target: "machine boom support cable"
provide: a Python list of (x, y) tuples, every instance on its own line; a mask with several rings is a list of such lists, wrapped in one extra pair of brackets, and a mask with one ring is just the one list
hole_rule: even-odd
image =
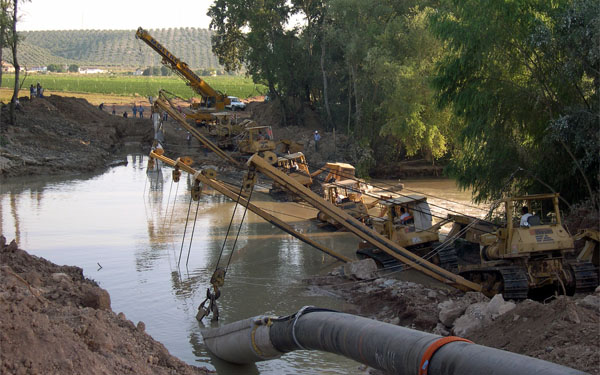
[(184, 231), (182, 239), (182, 243), (181, 245), (180, 252), (178, 260), (178, 267), (179, 267), (183, 249), (185, 238), (186, 233), (189, 220), (189, 216), (191, 208), (192, 201), (193, 201), (191, 197), (190, 196), (190, 201), (188, 207), (188, 209)]

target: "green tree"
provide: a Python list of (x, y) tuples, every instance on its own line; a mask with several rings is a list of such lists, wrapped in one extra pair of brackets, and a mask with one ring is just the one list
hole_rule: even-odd
[[(11, 9), (12, 3), (8, 0), (0, 0), (0, 61), (4, 61), (3, 56), (3, 51), (5, 47), (9, 45), (9, 31), (11, 27), (12, 18), (11, 13)], [(0, 87), (2, 83), (2, 70), (0, 67)]]
[(10, 122), (12, 125), (16, 125), (16, 112), (18, 100), (18, 95), (21, 83), (19, 80), (20, 68), (18, 61), (18, 47), (20, 42), (20, 38), (16, 30), (18, 19), (18, 0), (12, 0), (12, 18), (10, 24), (10, 30), (7, 37), (8, 44), (12, 53), (13, 65), (15, 69), (15, 77), (13, 93), (10, 104)]
[(284, 0), (217, 0), (209, 9), (208, 14), (211, 18), (211, 27), (215, 32), (212, 37), (213, 52), (218, 56), (220, 64), (228, 71), (235, 71), (244, 66), (255, 81), (266, 85), (271, 93), (275, 93), (277, 97), (287, 99), (280, 101), (282, 112), (282, 123), (286, 123), (287, 116), (293, 112), (289, 110), (289, 103), (308, 94), (305, 70), (308, 65), (304, 61), (306, 55), (297, 36), (297, 30), (285, 28), (290, 16), (294, 14), (293, 5)]
[(600, 5), (596, 1), (576, 0), (511, 0), (483, 2), (472, 0), (449, 0), (431, 18), (432, 31), (448, 46), (449, 53), (439, 64), (434, 83), (438, 91), (438, 104), (450, 107), (461, 120), (460, 137), (449, 170), (462, 187), (472, 187), (477, 200), (493, 199), (506, 192), (507, 185), (518, 193), (557, 190), (570, 200), (580, 200), (598, 189), (598, 89), (600, 65), (598, 52)]
[(64, 72), (64, 69), (63, 65), (59, 64), (48, 64), (47, 66), (47, 70), (51, 72)]
[(80, 72), (79, 71), (79, 65), (75, 64), (70, 64), (68, 68), (68, 71), (74, 73)]
[(173, 74), (172, 70), (167, 67), (163, 65), (163, 66), (160, 67), (160, 75), (163, 76), (169, 76)]
[(381, 136), (393, 136), (408, 157), (420, 154), (432, 160), (443, 157), (447, 151), (447, 144), (452, 136), (450, 127), (453, 117), (450, 110), (441, 110), (435, 105), (434, 91), (430, 86), (430, 76), (443, 51), (442, 45), (428, 30), (427, 17), (436, 11), (431, 8), (423, 8), (415, 7), (403, 12), (387, 25), (378, 42), (377, 57), (372, 63), (373, 78), (376, 85), (381, 86), (384, 94), (377, 110), (381, 112), (383, 125), (380, 131)]

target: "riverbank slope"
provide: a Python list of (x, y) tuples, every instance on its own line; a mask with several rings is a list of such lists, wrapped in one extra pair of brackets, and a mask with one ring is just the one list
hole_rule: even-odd
[(117, 152), (128, 142), (150, 146), (153, 135), (151, 119), (136, 119), (114, 116), (93, 106), (83, 99), (51, 95), (43, 98), (20, 98), (20, 107), (18, 111), (16, 125), (8, 125), (9, 115), (8, 106), (2, 105), (1, 112), (2, 132), (0, 132), (0, 177), (6, 177), (66, 173), (76, 173), (99, 170), (105, 167), (115, 160)]
[(144, 322), (135, 323), (128, 320), (123, 313), (117, 314), (111, 310), (109, 294), (93, 281), (85, 278), (81, 268), (70, 266), (58, 266), (42, 258), (30, 255), (17, 247), (16, 243), (6, 244), (6, 239), (0, 235), (0, 373), (5, 374), (124, 374), (181, 374), (186, 375), (211, 373), (206, 369), (188, 365), (170, 354), (164, 346), (145, 333)]

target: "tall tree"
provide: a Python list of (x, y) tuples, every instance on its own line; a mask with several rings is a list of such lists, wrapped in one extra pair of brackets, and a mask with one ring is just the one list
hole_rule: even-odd
[(13, 61), (13, 65), (15, 70), (15, 77), (13, 95), (11, 99), (10, 108), (10, 123), (15, 126), (16, 122), (16, 109), (18, 101), (19, 85), (20, 84), (19, 79), (20, 67), (18, 63), (17, 57), (18, 35), (16, 29), (17, 22), (18, 18), (18, 0), (13, 0), (13, 4), (12, 21), (11, 25), (12, 29), (9, 38), (9, 45), (11, 49)]
[[(4, 60), (3, 57), (3, 49), (7, 46), (8, 38), (8, 31), (11, 27), (12, 18), (10, 14), (12, 4), (10, 0), (0, 0), (0, 62)], [(0, 67), (0, 87), (2, 83), (2, 75), (3, 71)]]
[(463, 187), (472, 187), (477, 200), (492, 199), (504, 193), (507, 184), (519, 193), (545, 191), (550, 188), (575, 201), (594, 194), (598, 187), (598, 158), (600, 141), (598, 137), (598, 74), (600, 70), (599, 33), (600, 6), (598, 2), (586, 0), (510, 0), (484, 2), (473, 0), (447, 0), (442, 8), (432, 16), (431, 29), (449, 47), (449, 54), (439, 63), (434, 83), (439, 92), (438, 103), (449, 106), (462, 120), (459, 143), (449, 169)]

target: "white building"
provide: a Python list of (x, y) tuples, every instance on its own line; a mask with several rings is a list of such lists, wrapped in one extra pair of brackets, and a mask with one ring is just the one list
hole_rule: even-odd
[(47, 72), (47, 67), (45, 66), (37, 66), (39, 67), (34, 67), (26, 68), (26, 71), (32, 73), (40, 73)]
[(108, 71), (106, 70), (105, 70), (97, 68), (89, 68), (81, 69), (80, 67), (79, 72), (79, 73), (84, 74), (94, 74), (105, 73)]

